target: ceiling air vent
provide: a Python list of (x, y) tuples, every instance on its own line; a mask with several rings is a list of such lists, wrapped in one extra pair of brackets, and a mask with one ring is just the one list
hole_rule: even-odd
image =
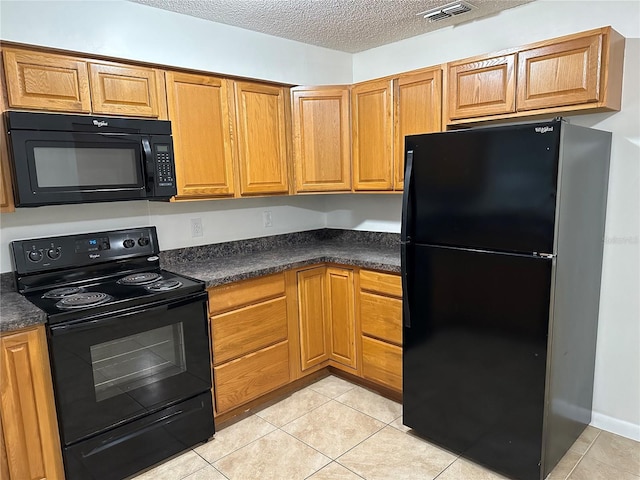
[(442, 6), (431, 9), (427, 11), (416, 14), (417, 15), (422, 16), (430, 22), (436, 22), (450, 17), (468, 12), (472, 9), (471, 5), (465, 2), (454, 2)]

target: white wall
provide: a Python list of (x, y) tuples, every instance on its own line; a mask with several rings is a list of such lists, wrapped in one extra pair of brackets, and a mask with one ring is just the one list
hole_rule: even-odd
[(168, 65), (293, 84), (351, 83), (351, 54), (322, 48), (229, 26), (121, 0), (77, 1), (27, 1), (3, 0), (0, 4), (0, 37), (4, 40)]
[[(570, 117), (572, 123), (612, 131), (613, 136), (596, 362), (593, 425), (640, 441), (640, 226), (640, 2), (589, 1), (581, 2), (539, 1), (511, 9), (492, 17), (383, 46), (354, 55), (354, 81), (360, 81), (400, 72), (603, 26), (610, 25), (627, 38), (624, 71), (622, 112), (599, 114)], [(389, 217), (389, 208), (398, 210), (397, 200), (386, 201), (382, 196), (365, 205), (360, 198), (344, 197), (339, 205), (328, 201), (327, 224), (349, 228), (360, 228), (364, 225), (378, 227), (386, 231), (399, 231), (399, 216), (394, 223)]]

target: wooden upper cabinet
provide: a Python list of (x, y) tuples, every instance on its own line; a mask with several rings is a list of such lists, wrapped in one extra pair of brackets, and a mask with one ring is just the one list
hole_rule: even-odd
[(246, 195), (280, 193), (288, 193), (288, 164), (285, 103), (286, 88), (250, 82), (235, 82), (238, 163), (240, 178), (240, 195)]
[(150, 68), (121, 65), (109, 63), (90, 63), (89, 68), (92, 98), (92, 112), (100, 114), (129, 115), (133, 116), (158, 117), (159, 113), (158, 104), (158, 93), (155, 70)]
[(353, 270), (331, 267), (327, 267), (327, 323), (329, 330), (329, 353), (331, 359), (351, 368), (356, 369), (355, 308), (355, 296), (353, 276)]
[(0, 378), (0, 410), (4, 448), (6, 448), (6, 465), (2, 465), (2, 470), (8, 470), (10, 479), (26, 479), (51, 480), (64, 478), (61, 449), (55, 410), (44, 326), (0, 335)]
[(87, 63), (82, 60), (67, 56), (5, 48), (3, 54), (9, 106), (13, 108), (19, 108), (86, 113), (91, 112), (91, 103)]
[(178, 198), (189, 198), (223, 196), (232, 196), (234, 192), (233, 169), (234, 159), (231, 136), (229, 89), (230, 81), (214, 77), (174, 72), (166, 72), (166, 83), (169, 115), (172, 125)]
[(351, 189), (351, 170), (349, 98), (349, 87), (299, 87), (292, 89), (294, 146), (295, 184), (297, 192), (342, 191)]
[(470, 61), (448, 63), (448, 114), (450, 119), (454, 119), (511, 113), (515, 111), (515, 100), (516, 84), (515, 70), (516, 54), (511, 54), (492, 57), (474, 59)]
[(518, 52), (518, 88), (517, 107), (519, 111), (600, 101), (601, 95), (601, 59), (603, 47), (603, 34), (596, 34)]
[(382, 80), (362, 83), (354, 86), (352, 90), (352, 136), (353, 184), (354, 190), (363, 190), (376, 191), (393, 189), (393, 169), (392, 80)]
[(438, 68), (432, 70), (401, 76), (394, 81), (395, 93), (395, 126), (394, 131), (395, 135), (394, 190), (402, 190), (404, 181), (404, 136), (409, 135), (436, 132), (441, 130), (442, 69)]
[(322, 266), (298, 272), (297, 277), (298, 299), (298, 315), (300, 342), (301, 364), (302, 371), (319, 364), (329, 359), (329, 338), (330, 334), (326, 319), (327, 315), (326, 310), (327, 306), (325, 285), (326, 279), (326, 267)]

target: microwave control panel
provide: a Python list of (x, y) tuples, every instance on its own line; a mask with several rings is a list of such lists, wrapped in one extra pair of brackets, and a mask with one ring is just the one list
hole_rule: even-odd
[(175, 185), (174, 166), (169, 146), (168, 144), (155, 144), (155, 156), (157, 168), (157, 185), (160, 187), (171, 187)]

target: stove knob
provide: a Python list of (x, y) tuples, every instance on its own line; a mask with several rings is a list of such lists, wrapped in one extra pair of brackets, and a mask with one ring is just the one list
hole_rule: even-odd
[(123, 246), (126, 248), (130, 248), (134, 247), (136, 243), (135, 240), (131, 239), (126, 239), (125, 241), (124, 239)]
[(48, 249), (46, 253), (48, 258), (54, 260), (58, 259), (61, 255), (61, 249), (62, 248), (58, 247), (56, 248), (52, 248)]
[(143, 247), (149, 245), (150, 241), (148, 237), (140, 237), (138, 240), (138, 244)]
[(43, 256), (43, 254), (41, 250), (31, 250), (28, 254), (29, 261), (36, 262), (36, 263), (42, 260)]

